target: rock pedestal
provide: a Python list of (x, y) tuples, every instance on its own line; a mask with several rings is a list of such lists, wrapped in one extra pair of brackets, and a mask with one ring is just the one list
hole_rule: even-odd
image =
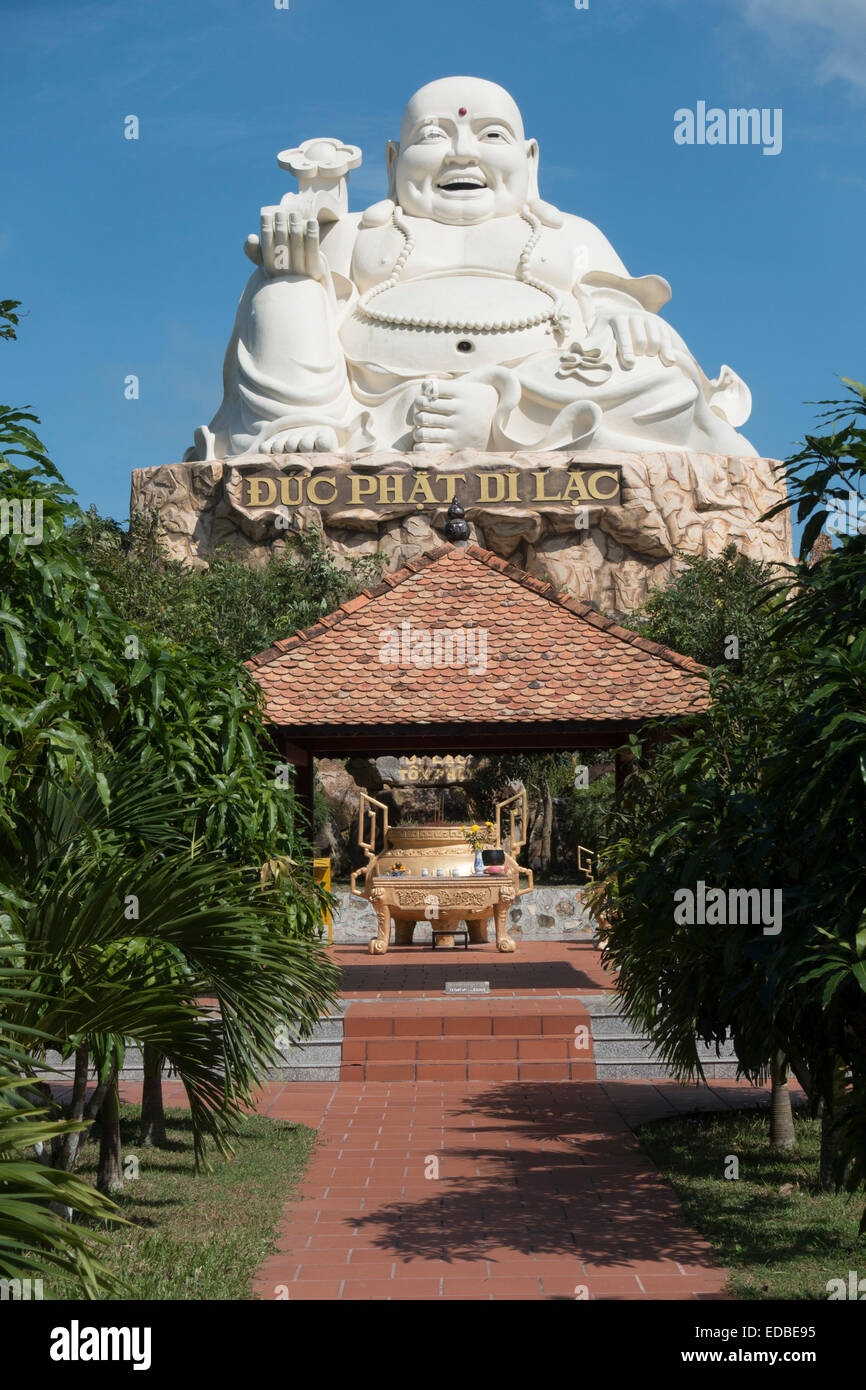
[(763, 523), (759, 519), (783, 495), (774, 460), (683, 452), (486, 454), (468, 450), (450, 454), (265, 455), (205, 463), (184, 463), (133, 472), (131, 509), (159, 512), (171, 555), (202, 568), (221, 547), (255, 565), (285, 547), (288, 530), (316, 528), (340, 560), (383, 552), (390, 572), (442, 542), (448, 505), (455, 496), (464, 505), (473, 541), (612, 615), (624, 615), (643, 603), (650, 588), (665, 582), (677, 569), (677, 552), (704, 557), (719, 554), (730, 541), (755, 560), (786, 563), (792, 557), (789, 513)]

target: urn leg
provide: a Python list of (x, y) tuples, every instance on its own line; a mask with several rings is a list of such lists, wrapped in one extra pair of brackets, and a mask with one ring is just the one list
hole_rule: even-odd
[(471, 944), (485, 944), (487, 940), (488, 919), (467, 919), (467, 924), (469, 935), (469, 940)]
[(377, 937), (370, 940), (368, 950), (369, 954), (387, 954), (390, 938), (391, 916), (389, 907), (384, 903), (374, 903), (377, 917), (378, 931)]
[(395, 919), (394, 925), (395, 939), (395, 945), (408, 945), (412, 944), (415, 930), (417, 922), (413, 920), (405, 920)]
[(507, 933), (507, 917), (509, 902), (498, 902), (494, 910), (494, 915), (497, 950), (507, 953), (514, 952), (516, 948), (516, 943)]
[(455, 944), (454, 936), (446, 929), (456, 925), (454, 909), (441, 912), (437, 920), (431, 923), (433, 927), (439, 929), (435, 937), (435, 948), (453, 949)]

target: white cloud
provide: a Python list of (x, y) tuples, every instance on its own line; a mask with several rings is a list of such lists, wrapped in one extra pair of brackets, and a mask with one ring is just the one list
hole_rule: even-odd
[(747, 24), (761, 31), (782, 57), (798, 56), (812, 67), (816, 82), (841, 81), (866, 96), (866, 3), (862, 0), (732, 0)]

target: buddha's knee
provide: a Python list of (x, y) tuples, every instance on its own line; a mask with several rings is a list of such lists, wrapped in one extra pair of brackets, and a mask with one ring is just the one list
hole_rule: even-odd
[(307, 277), (291, 276), (270, 279), (258, 272), (248, 287), (251, 292), (246, 304), (242, 299), (241, 310), (247, 309), (241, 327), (241, 341), (255, 363), (258, 372), (277, 375), (289, 360), (317, 370), (343, 359), (332, 305), (327, 292), (322, 284)]

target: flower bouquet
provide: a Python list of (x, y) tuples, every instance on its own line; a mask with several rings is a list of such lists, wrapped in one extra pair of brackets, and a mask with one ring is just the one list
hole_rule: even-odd
[(488, 821), (481, 825), (475, 824), (463, 827), (463, 832), (475, 854), (474, 873), (479, 874), (484, 873), (484, 863), (482, 857), (482, 850), (484, 845), (489, 844), (493, 836), (494, 827), (493, 823)]

